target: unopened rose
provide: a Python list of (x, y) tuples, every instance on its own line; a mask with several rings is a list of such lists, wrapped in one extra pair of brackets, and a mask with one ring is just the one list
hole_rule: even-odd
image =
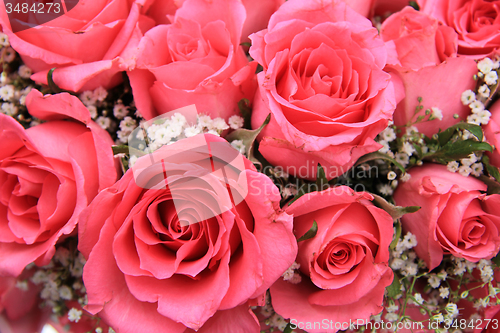
[(300, 169), (305, 169), (301, 177), (315, 179), (318, 162), (322, 165), (330, 178), (340, 175), (349, 169), (361, 155), (378, 150), (381, 146), (374, 141), (375, 136), (384, 129), (391, 118), (397, 101), (390, 75), (383, 71), (387, 57), (385, 45), (369, 20), (357, 13), (342, 2), (320, 1), (316, 0), (298, 1), (291, 0), (283, 4), (271, 18), (267, 29), (252, 35), (251, 56), (263, 66), (263, 71), (258, 74), (259, 90), (255, 98), (252, 116), (252, 128), (258, 128), (270, 113), (271, 120), (261, 133), (259, 151), (271, 164), (283, 166), (291, 174), (298, 175)]
[(73, 233), (79, 214), (90, 202), (99, 191), (111, 185), (116, 181), (117, 175), (111, 147), (113, 143), (108, 133), (90, 120), (89, 112), (77, 98), (66, 93), (52, 96), (43, 96), (38, 90), (34, 90), (26, 97), (26, 105), (31, 115), (41, 119), (52, 120), (26, 130), (11, 117), (0, 114), (0, 139), (3, 148), (0, 152), (0, 275), (19, 275), (26, 265), (34, 261), (39, 265), (47, 265), (55, 252), (55, 245), (59, 239)]
[(465, 177), (459, 174), (448, 171), (446, 165), (428, 164), (423, 166), (410, 169), (410, 180), (399, 185), (394, 194), (395, 204), (402, 206), (418, 206), (422, 207), (417, 212), (405, 215), (401, 218), (403, 229), (415, 235), (418, 243), (415, 249), (418, 256), (425, 261), (430, 271), (441, 263), (444, 254), (449, 254), (475, 262), (481, 259), (490, 259), (496, 255), (500, 247), (500, 195), (496, 194), (490, 195), (485, 194), (487, 186), (479, 180), (473, 177)]
[[(294, 231), (297, 237), (304, 235), (316, 221), (318, 227), (316, 235), (311, 239), (300, 241), (297, 259), (302, 277), (302, 283), (294, 284), (280, 279), (271, 288), (271, 299), (275, 311), (284, 317), (303, 323), (323, 322), (344, 323), (359, 320), (369, 320), (370, 316), (378, 313), (383, 309), (382, 305), (385, 288), (392, 282), (394, 272), (388, 267), (389, 247), (393, 233), (393, 219), (389, 214), (371, 203), (373, 197), (367, 193), (357, 193), (345, 185), (320, 192), (314, 192), (304, 195), (291, 205), (286, 211), (294, 216)], [(305, 328), (309, 332), (336, 332), (340, 329), (347, 330), (348, 326), (337, 327), (333, 326), (310, 329)]]

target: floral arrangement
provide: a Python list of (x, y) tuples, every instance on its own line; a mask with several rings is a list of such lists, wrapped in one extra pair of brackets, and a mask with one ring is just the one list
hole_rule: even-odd
[(500, 322), (500, 125), (499, 77), (500, 69), (500, 0), (252, 0), (99, 0), (59, 1), (5, 0), (0, 3), (0, 143), (0, 333), (213, 332), (499, 332)]

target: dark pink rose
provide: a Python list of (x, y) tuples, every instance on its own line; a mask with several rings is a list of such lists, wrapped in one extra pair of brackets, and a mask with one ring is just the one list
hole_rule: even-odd
[(500, 102), (497, 102), (490, 108), (491, 116), (489, 123), (484, 127), (484, 132), (486, 139), (494, 148), (492, 153), (487, 152), (486, 154), (489, 156), (491, 164), (497, 167), (500, 167), (500, 151), (499, 153), (500, 145)]
[(296, 240), (292, 232), (292, 217), (279, 209), (280, 196), (278, 189), (267, 176), (255, 171), (253, 164), (243, 157), (222, 138), (200, 134), (163, 147), (150, 155), (139, 158), (132, 168), (113, 186), (101, 192), (81, 215), (79, 230), (79, 249), (88, 258), (83, 275), (88, 297), (87, 311), (98, 315), (119, 332), (192, 332), (187, 328), (203, 332), (259, 332), (259, 324), (246, 302), (263, 294), (295, 260), (297, 248)]
[(259, 127), (270, 112), (272, 121), (261, 132), (259, 151), (272, 164), (286, 167), (288, 172), (296, 175), (303, 170), (301, 177), (315, 179), (317, 163), (325, 167), (330, 178), (346, 172), (361, 155), (378, 150), (381, 146), (374, 141), (377, 134), (387, 126), (397, 102), (391, 76), (382, 70), (386, 64), (387, 55), (385, 45), (370, 21), (341, 2), (329, 2), (313, 0), (303, 1), (290, 0), (285, 3), (271, 18), (267, 29), (252, 35), (251, 56), (263, 66), (264, 70), (258, 74), (259, 90), (255, 98), (252, 119), (252, 128)]
[[(399, 103), (394, 115), (394, 121), (396, 125), (403, 126), (415, 121), (418, 116), (425, 114), (426, 109), (436, 107), (442, 111), (442, 120), (437, 119), (420, 123), (415, 126), (419, 131), (430, 137), (440, 129), (445, 129), (461, 120), (465, 120), (470, 113), (470, 108), (462, 104), (460, 99), (462, 92), (475, 87), (473, 75), (477, 73), (476, 63), (471, 59), (457, 56), (457, 35), (453, 29), (442, 25), (435, 19), (410, 7), (405, 7), (403, 10), (390, 16), (381, 26), (381, 35), (391, 51), (387, 69), (396, 75), (404, 85), (405, 97), (403, 101)], [(418, 104), (418, 97), (421, 97), (424, 108), (415, 116), (415, 109)], [(460, 116), (454, 119), (455, 114)]]
[(496, 255), (500, 247), (500, 194), (486, 195), (486, 185), (474, 177), (465, 177), (459, 174), (448, 171), (446, 165), (428, 164), (423, 166), (410, 169), (411, 180), (400, 184), (394, 194), (396, 204), (402, 206), (421, 206), (420, 210), (415, 213), (404, 215), (401, 220), (404, 230), (410, 232), (416, 236), (418, 244), (415, 248), (417, 255), (426, 262), (428, 269), (432, 270), (440, 264), (444, 254), (450, 254), (475, 262), (481, 259), (490, 259)]
[[(90, 120), (89, 112), (77, 98), (68, 94), (42, 96), (36, 89), (27, 96), (26, 103), (28, 109), (33, 116), (46, 120), (53, 120), (26, 130), (11, 117), (0, 115), (0, 139), (4, 148), (0, 151), (0, 275), (19, 275), (26, 265), (34, 261), (39, 265), (47, 265), (55, 251), (55, 245), (60, 238), (72, 233), (76, 225), (79, 214), (100, 190), (113, 184), (117, 177), (111, 146), (113, 142), (107, 133)], [(58, 119), (69, 119), (75, 121), (64, 121)]]
[(153, 26), (154, 22), (145, 16), (141, 15), (141, 8), (147, 0), (79, 0), (77, 5), (66, 14), (43, 24), (39, 24), (39, 20), (43, 14), (36, 16), (31, 15), (28, 22), (34, 26), (29, 29), (21, 29), (27, 24), (17, 20), (8, 20), (5, 13), (6, 9), (2, 1), (0, 8), (0, 22), (4, 31), (9, 37), (11, 45), (20, 55), (27, 66), (32, 69), (34, 73), (32, 79), (39, 83), (47, 84), (47, 73), (52, 68), (57, 68), (53, 74), (53, 80), (60, 88), (73, 91), (91, 90), (101, 86), (105, 88), (110, 88), (121, 82), (123, 76), (120, 72), (125, 70), (131, 65), (129, 57), (121, 56), (126, 50), (128, 44), (139, 37), (141, 33)]
[[(393, 230), (393, 220), (390, 214), (370, 203), (373, 198), (370, 194), (362, 192), (357, 193), (348, 187), (342, 186), (319, 192), (313, 192), (305, 195), (292, 204), (286, 211), (294, 216), (294, 232), (298, 238), (305, 234), (316, 220), (318, 227), (317, 233), (313, 238), (299, 242), (299, 250), (297, 258), (302, 276), (302, 283), (294, 284), (280, 279), (271, 288), (272, 304), (277, 313), (296, 322), (322, 322), (326, 320), (332, 323), (328, 329), (306, 329), (307, 332), (335, 332), (339, 330), (334, 323), (343, 323), (359, 319), (368, 320), (370, 316), (378, 313), (383, 309), (382, 305), (385, 288), (392, 282), (394, 272), (388, 267), (389, 253), (389, 245), (392, 240)], [(349, 327), (344, 325), (343, 330)]]
[(458, 35), (458, 54), (468, 56), (474, 59), (482, 58), (492, 53), (500, 47), (500, 1), (496, 0), (425, 0), (427, 1), (418, 0), (421, 11), (435, 18), (444, 24), (454, 29)]
[(158, 25), (146, 33), (139, 43), (136, 69), (129, 73), (130, 80), (136, 104), (143, 117), (149, 120), (159, 115), (195, 103), (198, 112), (226, 119), (230, 116), (239, 113), (237, 103), (243, 98), (252, 98), (254, 90), (254, 76), (255, 66), (250, 65), (240, 45), (241, 34), (246, 15), (244, 6), (237, 0), (215, 0), (210, 2), (203, 0), (187, 0), (176, 12), (173, 25)]

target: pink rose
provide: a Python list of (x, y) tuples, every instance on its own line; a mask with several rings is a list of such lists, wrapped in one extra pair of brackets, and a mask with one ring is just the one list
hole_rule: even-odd
[[(48, 22), (38, 25), (45, 14), (30, 15), (29, 22), (27, 18), (22, 21), (16, 19), (8, 20), (5, 13), (9, 9), (4, 6), (3, 1), (0, 7), (0, 23), (3, 28), (4, 32), (8, 34), (11, 45), (21, 56), (25, 64), (35, 73), (31, 78), (35, 81), (42, 84), (47, 84), (47, 73), (52, 68), (57, 68), (53, 74), (53, 80), (60, 88), (73, 91), (92, 90), (100, 86), (110, 88), (121, 82), (123, 76), (120, 72), (126, 70), (128, 66), (128, 57), (122, 57), (128, 43), (139, 36), (144, 31), (153, 26), (154, 22), (140, 13), (145, 0), (79, 0), (75, 7), (66, 14)], [(25, 29), (26, 23), (33, 24), (33, 28)], [(48, 5), (44, 11), (49, 11)]]
[(500, 195), (485, 195), (486, 185), (474, 177), (465, 177), (459, 174), (448, 171), (446, 165), (428, 164), (421, 167), (412, 168), (409, 172), (411, 179), (407, 182), (400, 184), (394, 194), (396, 204), (402, 206), (421, 206), (420, 210), (415, 213), (405, 215), (401, 218), (403, 229), (410, 232), (416, 236), (418, 244), (415, 248), (417, 255), (427, 263), (427, 267), (431, 270), (438, 266), (441, 262), (444, 254), (450, 254), (475, 262), (481, 259), (490, 259), (496, 255), (500, 247)]
[(397, 12), (401, 10), (405, 7), (409, 5), (410, 0), (375, 0), (373, 7), (372, 16), (379, 16), (383, 19), (387, 18), (392, 14)]
[[(72, 233), (76, 225), (79, 214), (100, 190), (113, 184), (117, 177), (111, 146), (113, 142), (107, 133), (90, 120), (89, 112), (77, 98), (68, 94), (42, 96), (37, 90), (33, 90), (26, 98), (27, 108), (33, 116), (46, 120), (54, 120), (25, 130), (13, 118), (0, 114), (0, 138), (4, 147), (0, 154), (0, 275), (19, 275), (26, 265), (34, 261), (39, 265), (47, 265), (55, 251), (55, 245), (60, 238)], [(64, 118), (76, 121), (67, 121), (59, 120)]]
[(296, 175), (301, 171), (307, 171), (301, 177), (315, 179), (317, 163), (321, 163), (330, 179), (348, 170), (361, 155), (378, 150), (381, 146), (374, 141), (375, 136), (386, 127), (396, 105), (396, 97), (390, 75), (382, 70), (386, 64), (386, 48), (370, 21), (341, 2), (328, 2), (316, 0), (300, 1), (289, 0), (271, 18), (267, 29), (251, 36), (253, 44), (250, 50), (251, 56), (263, 66), (264, 70), (258, 74), (259, 90), (255, 98), (252, 119), (252, 128), (259, 127), (270, 112), (272, 116), (271, 121), (261, 133), (259, 151), (272, 164), (286, 167), (289, 173)]
[(498, 149), (500, 148), (500, 102), (497, 102), (490, 108), (491, 116), (490, 120), (487, 125), (483, 127), (486, 139), (494, 148), (493, 153), (486, 152), (490, 159), (490, 163), (496, 167), (500, 167), (500, 153)]
[(346, 186), (340, 186), (320, 192), (313, 192), (305, 195), (292, 204), (286, 211), (294, 216), (294, 231), (297, 237), (304, 235), (316, 220), (318, 228), (317, 233), (313, 238), (299, 242), (299, 250), (297, 258), (302, 276), (302, 283), (294, 284), (280, 279), (271, 288), (272, 305), (278, 314), (291, 319), (291, 323), (320, 322), (327, 320), (332, 325), (327, 329), (309, 329), (305, 327), (306, 332), (336, 332), (340, 329), (346, 330), (349, 326), (338, 327), (334, 323), (345, 323), (359, 319), (368, 320), (371, 315), (379, 313), (383, 309), (382, 305), (385, 288), (392, 282), (394, 272), (388, 267), (389, 247), (393, 233), (393, 218), (386, 212), (370, 203), (373, 198), (370, 194), (363, 192), (358, 193)]
[(143, 117), (149, 120), (159, 115), (195, 103), (198, 112), (217, 117), (227, 118), (239, 112), (237, 102), (243, 98), (252, 98), (254, 89), (254, 76), (255, 66), (250, 66), (240, 44), (242, 28), (245, 20), (245, 9), (239, 0), (215, 0), (210, 2), (203, 0), (187, 0), (176, 12), (173, 25), (159, 25), (147, 32), (140, 42), (138, 49), (136, 69), (129, 73), (130, 80), (136, 104)]
[[(471, 59), (457, 56), (457, 35), (451, 28), (439, 24), (438, 21), (410, 7), (405, 7), (403, 10), (390, 16), (381, 26), (381, 35), (388, 46), (393, 51), (390, 56), (388, 69), (397, 76), (403, 83), (406, 97), (398, 106), (394, 114), (394, 121), (396, 125), (403, 126), (411, 122), (415, 122), (418, 116), (425, 115), (425, 110), (435, 107), (442, 111), (442, 120), (437, 119), (420, 123), (415, 125), (419, 131), (430, 137), (440, 129), (445, 129), (461, 120), (465, 120), (470, 113), (470, 108), (462, 104), (460, 99), (462, 92), (475, 87), (473, 76), (477, 71), (476, 63)], [(418, 97), (422, 98), (423, 109), (415, 116), (415, 109), (418, 104)], [(454, 118), (454, 114), (458, 114), (460, 118)], [(453, 82), (452, 86), (449, 82)]]
[(259, 332), (259, 324), (246, 302), (263, 294), (294, 261), (298, 245), (292, 231), (292, 217), (279, 209), (280, 196), (278, 189), (267, 176), (255, 171), (254, 165), (236, 152), (224, 139), (208, 134), (200, 134), (161, 148), (150, 155), (139, 158), (132, 168), (113, 186), (101, 192), (81, 215), (79, 249), (88, 258), (83, 275), (88, 297), (87, 311), (98, 315), (119, 332), (184, 332), (188, 328), (202, 332)]
[(500, 47), (500, 1), (496, 0), (429, 0), (425, 1), (419, 0), (421, 11), (435, 18), (444, 24), (454, 29), (458, 35), (458, 54), (469, 56), (474, 59), (482, 58), (492, 53)]

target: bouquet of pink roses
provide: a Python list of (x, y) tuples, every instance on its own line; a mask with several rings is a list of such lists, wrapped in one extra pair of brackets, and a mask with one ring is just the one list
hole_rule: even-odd
[(0, 5), (0, 333), (273, 332), (500, 332), (500, 123), (500, 0), (254, 0), (1, 0)]

